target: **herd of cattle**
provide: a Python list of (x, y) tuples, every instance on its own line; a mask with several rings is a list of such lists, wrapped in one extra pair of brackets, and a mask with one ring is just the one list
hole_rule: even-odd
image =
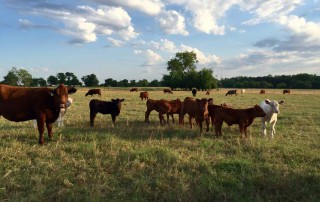
[[(261, 117), (262, 123), (262, 134), (266, 137), (266, 123), (271, 124), (271, 136), (273, 139), (275, 132), (275, 125), (277, 121), (277, 114), (279, 114), (279, 106), (285, 102), (283, 101), (270, 100), (266, 99), (259, 104), (247, 109), (235, 109), (230, 106), (214, 104), (212, 98), (196, 99), (192, 97), (186, 97), (182, 102), (180, 99), (172, 100), (162, 100), (149, 99), (148, 92), (145, 91), (140, 93), (141, 100), (145, 99), (147, 109), (145, 113), (145, 122), (149, 124), (149, 115), (154, 109), (159, 115), (159, 120), (161, 125), (169, 124), (169, 116), (171, 116), (174, 124), (174, 114), (179, 115), (179, 124), (184, 125), (184, 116), (188, 113), (190, 127), (193, 128), (192, 120), (195, 119), (196, 123), (200, 129), (201, 134), (203, 130), (203, 123), (206, 122), (206, 131), (209, 132), (209, 125), (210, 121), (215, 129), (215, 133), (217, 137), (222, 135), (221, 130), (223, 122), (227, 123), (230, 126), (234, 124), (239, 125), (240, 134), (247, 136), (247, 129), (253, 122), (256, 117)], [(31, 120), (36, 120), (39, 134), (39, 144), (44, 144), (44, 139), (43, 134), (46, 126), (50, 141), (52, 138), (52, 126), (54, 122), (58, 120), (58, 126), (63, 125), (63, 116), (71, 105), (74, 99), (67, 96), (74, 93), (78, 90), (73, 87), (68, 87), (62, 84), (54, 89), (48, 88), (36, 88), (18, 87), (0, 84), (0, 115), (9, 120), (17, 122)], [(125, 99), (113, 99), (110, 101), (103, 101), (96, 99), (92, 99), (89, 104), (90, 112), (90, 126), (93, 127), (95, 118), (97, 113), (106, 114), (110, 114), (112, 118), (113, 124), (115, 124), (116, 118), (120, 113), (121, 109), (121, 104)], [(97, 94), (101, 96), (101, 89), (90, 89), (84, 96)], [(229, 90), (226, 95), (237, 94), (237, 90)], [(192, 89), (192, 95), (195, 97), (197, 93), (197, 89)], [(138, 88), (132, 88), (129, 92), (138, 92)], [(174, 93), (169, 89), (164, 89), (164, 93)], [(163, 116), (167, 115), (167, 121)], [(246, 92), (241, 89), (241, 93)], [(209, 91), (205, 92), (208, 96)]]

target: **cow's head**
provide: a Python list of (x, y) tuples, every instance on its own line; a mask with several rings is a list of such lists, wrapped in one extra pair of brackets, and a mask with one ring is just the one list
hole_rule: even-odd
[(279, 106), (283, 104), (285, 101), (282, 100), (278, 102), (275, 100), (269, 101), (271, 100), (266, 99), (265, 102), (267, 104), (271, 107), (271, 112), (274, 113), (278, 114), (280, 113)]
[(118, 109), (120, 110), (121, 108), (121, 102), (125, 101), (123, 100), (125, 99), (121, 99), (117, 98), (118, 99), (111, 99), (112, 102), (117, 108)]
[(265, 117), (267, 115), (264, 111), (259, 105), (255, 105), (254, 107), (255, 113), (255, 117)]
[(54, 104), (60, 108), (64, 108), (66, 107), (66, 103), (68, 100), (68, 94), (72, 94), (76, 92), (77, 91), (76, 88), (72, 87), (67, 87), (63, 84), (60, 84), (58, 87), (52, 90), (51, 90), (50, 94), (53, 98), (54, 100)]
[(201, 117), (205, 117), (208, 113), (208, 100), (205, 98), (201, 98), (203, 99), (196, 99), (198, 106), (198, 110), (199, 114)]

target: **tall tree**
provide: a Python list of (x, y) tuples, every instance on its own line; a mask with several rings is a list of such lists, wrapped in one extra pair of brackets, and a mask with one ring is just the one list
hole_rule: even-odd
[(18, 85), (19, 78), (17, 74), (17, 69), (14, 67), (13, 66), (11, 70), (10, 70), (6, 76), (4, 76), (4, 80), (3, 83), (10, 85)]
[(12, 68), (4, 78), (3, 84), (4, 83), (11, 85), (19, 85), (30, 86), (30, 85), (32, 82), (32, 77), (30, 73), (27, 70), (23, 69), (17, 69), (16, 67), (12, 67)]
[(99, 85), (99, 81), (96, 76), (95, 74), (91, 74), (89, 75), (84, 76), (80, 79), (83, 81), (85, 85), (86, 86), (90, 87), (94, 86), (98, 86)]
[(63, 73), (58, 73), (56, 77), (58, 78), (58, 80), (59, 84), (63, 84), (61, 83), (66, 84), (67, 78), (67, 76)]
[(50, 75), (47, 79), (48, 86), (49, 85), (53, 86), (54, 85), (58, 85), (59, 83), (59, 82), (58, 78), (52, 75)]

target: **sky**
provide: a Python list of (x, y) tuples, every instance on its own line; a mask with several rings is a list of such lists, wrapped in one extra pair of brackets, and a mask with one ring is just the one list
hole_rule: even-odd
[(41, 77), (46, 79), (51, 75), (55, 75), (60, 72), (73, 72), (80, 80), (84, 75), (95, 74), (102, 84), (106, 78), (112, 78), (119, 81), (124, 79), (133, 80), (147, 79), (149, 81), (156, 79), (160, 80), (164, 74), (168, 74), (167, 69), (167, 62), (174, 57), (177, 52), (194, 51), (197, 55), (197, 69), (211, 68), (218, 79), (240, 76), (295, 75), (299, 73), (320, 74), (320, 0), (314, 0), (67, 0), (0, 0), (0, 81), (14, 67), (21, 69), (25, 69), (35, 78)]

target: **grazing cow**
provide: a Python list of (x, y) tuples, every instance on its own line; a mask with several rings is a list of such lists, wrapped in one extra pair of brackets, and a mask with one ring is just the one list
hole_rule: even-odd
[(241, 91), (241, 94), (243, 94), (245, 93), (245, 89), (241, 89), (240, 93)]
[(39, 144), (44, 144), (44, 139), (43, 135), (44, 133), (44, 125), (46, 125), (47, 130), (49, 139), (51, 140), (53, 136), (52, 129), (52, 124), (59, 118), (60, 109), (66, 107), (66, 103), (68, 99), (68, 94), (76, 93), (76, 89), (73, 87), (69, 88), (62, 84), (60, 84), (57, 88), (53, 89), (49, 88), (36, 88), (18, 87), (6, 85), (0, 85), (0, 115), (9, 120), (17, 122), (31, 120), (36, 119), (38, 128), (39, 136)]
[(265, 138), (266, 134), (266, 125), (267, 123), (271, 124), (271, 138), (273, 138), (275, 133), (276, 133), (275, 129), (275, 125), (277, 121), (277, 116), (280, 112), (279, 108), (280, 106), (280, 105), (284, 104), (285, 101), (282, 100), (278, 102), (275, 100), (269, 101), (271, 100), (266, 99), (260, 103), (260, 106), (264, 111), (267, 115), (265, 117), (261, 118), (262, 124), (262, 134)]
[(191, 128), (193, 128), (192, 123), (192, 118), (195, 118), (197, 124), (199, 125), (200, 129), (200, 133), (202, 133), (202, 124), (204, 120), (208, 125), (208, 100), (205, 98), (199, 99), (195, 99), (190, 97), (186, 97), (184, 100), (184, 101), (181, 108), (181, 113), (179, 119), (180, 124), (184, 124), (184, 118), (185, 114), (188, 114), (189, 116), (189, 123)]
[(265, 90), (260, 90), (260, 94), (265, 94), (266, 93)]
[(89, 89), (87, 93), (86, 92), (85, 96), (91, 95), (92, 97), (94, 94), (98, 94), (101, 98), (101, 89)]
[(169, 101), (165, 100), (158, 100), (148, 99), (146, 103), (147, 109), (145, 113), (145, 121), (146, 123), (150, 123), (149, 118), (151, 111), (156, 110), (159, 114), (160, 125), (164, 125), (165, 121), (163, 115), (169, 113), (171, 109), (171, 107), (169, 103)]
[(139, 96), (141, 99), (142, 101), (143, 99), (148, 100), (149, 99), (148, 94), (148, 92), (146, 91), (144, 92), (140, 92), (140, 96)]
[(192, 92), (193, 97), (196, 97), (197, 91), (197, 90), (198, 89), (194, 88), (193, 87)]
[(113, 99), (110, 101), (103, 101), (95, 99), (92, 99), (89, 104), (90, 110), (90, 126), (93, 127), (94, 125), (94, 120), (96, 116), (97, 113), (100, 113), (104, 115), (106, 114), (110, 114), (112, 118), (113, 124), (114, 125), (115, 125), (116, 117), (117, 116), (120, 114), (121, 108), (121, 104), (124, 100), (125, 99), (120, 99), (116, 98), (118, 99)]
[(227, 92), (225, 96), (230, 95), (237, 95), (238, 94), (237, 90), (231, 90), (227, 91)]
[(254, 107), (245, 109), (236, 109), (225, 107), (220, 106), (213, 109), (214, 122), (215, 128), (215, 133), (217, 137), (222, 135), (221, 129), (223, 122), (225, 122), (230, 126), (234, 124), (238, 124), (241, 135), (242, 136), (243, 136), (243, 132), (247, 138), (247, 127), (249, 127), (253, 122), (254, 118), (259, 117), (263, 117), (267, 115), (259, 105), (255, 105)]
[(163, 91), (164, 93), (168, 93), (173, 94), (172, 90), (170, 89), (164, 89)]
[(210, 91), (206, 91), (206, 95), (210, 95)]
[(284, 91), (283, 89), (283, 94), (290, 94), (290, 90), (286, 89)]
[(138, 92), (138, 88), (131, 88), (130, 92)]

